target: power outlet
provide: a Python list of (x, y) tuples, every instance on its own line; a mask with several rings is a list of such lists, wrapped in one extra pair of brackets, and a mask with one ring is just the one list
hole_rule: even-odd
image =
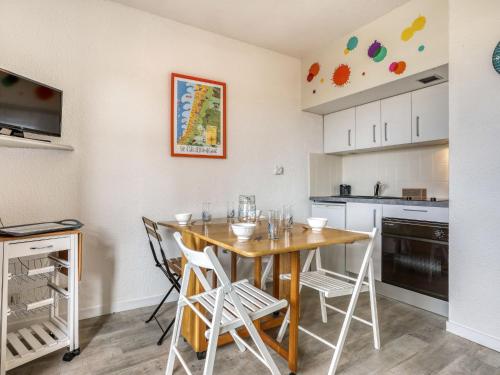
[(284, 175), (284, 167), (282, 166), (275, 166), (273, 175)]

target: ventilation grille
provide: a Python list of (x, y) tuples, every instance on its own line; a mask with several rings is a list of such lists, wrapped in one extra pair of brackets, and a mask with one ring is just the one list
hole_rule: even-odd
[(425, 77), (421, 79), (417, 80), (423, 84), (427, 84), (433, 82), (437, 80), (440, 80), (444, 78), (438, 75), (430, 75), (432, 76)]

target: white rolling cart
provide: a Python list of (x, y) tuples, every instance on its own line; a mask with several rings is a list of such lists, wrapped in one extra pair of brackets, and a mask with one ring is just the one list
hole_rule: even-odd
[(0, 237), (0, 259), (1, 273), (0, 288), (1, 292), (0, 349), (0, 375), (5, 375), (7, 371), (66, 347), (70, 350), (64, 354), (63, 360), (70, 361), (80, 353), (78, 329), (78, 292), (79, 230), (15, 238)]

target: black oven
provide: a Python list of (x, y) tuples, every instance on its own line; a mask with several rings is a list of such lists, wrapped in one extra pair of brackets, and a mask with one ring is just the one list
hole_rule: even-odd
[(383, 218), (382, 223), (382, 282), (390, 284), (443, 300), (448, 301), (448, 224), (444, 223), (412, 220), (395, 218)]

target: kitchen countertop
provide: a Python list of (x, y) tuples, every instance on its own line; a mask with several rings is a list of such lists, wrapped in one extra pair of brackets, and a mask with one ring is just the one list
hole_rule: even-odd
[(349, 202), (360, 203), (385, 204), (390, 205), (424, 206), (427, 207), (449, 207), (449, 200), (427, 201), (420, 200), (408, 200), (401, 198), (391, 197), (383, 198), (379, 198), (348, 196), (314, 196), (309, 199), (314, 202), (333, 203), (345, 203)]

